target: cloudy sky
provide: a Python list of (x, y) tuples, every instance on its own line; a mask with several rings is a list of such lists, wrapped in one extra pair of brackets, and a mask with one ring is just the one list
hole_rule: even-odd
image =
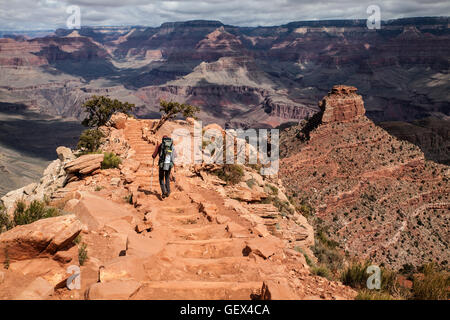
[(81, 26), (101, 26), (135, 25), (158, 26), (163, 22), (174, 21), (181, 21), (198, 19), (219, 20), (226, 24), (244, 26), (277, 25), (293, 21), (305, 20), (366, 18), (370, 15), (366, 11), (369, 5), (378, 5), (381, 10), (381, 18), (385, 20), (395, 18), (422, 16), (450, 16), (450, 0), (380, 0), (376, 1), (358, 0), (333, 0), (329, 1), (319, 0), (312, 1), (300, 0), (205, 0), (201, 1), (187, 0), (40, 0), (0, 0), (0, 30), (54, 29), (60, 27), (66, 27), (66, 22), (70, 14), (66, 12), (67, 8), (72, 5), (79, 6), (81, 14)]

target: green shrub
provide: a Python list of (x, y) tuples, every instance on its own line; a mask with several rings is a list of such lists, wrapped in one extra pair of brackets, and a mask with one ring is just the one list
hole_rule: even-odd
[(450, 297), (450, 290), (449, 292), (450, 280), (449, 273), (445, 271), (439, 271), (435, 264), (429, 264), (422, 267), (423, 277), (415, 277), (412, 290), (414, 299), (421, 300), (448, 300)]
[(84, 265), (84, 264), (88, 257), (87, 244), (85, 243), (81, 243), (81, 245), (79, 247), (78, 254), (79, 262), (80, 266)]
[(77, 245), (81, 243), (82, 238), (81, 234), (78, 234), (77, 236), (73, 241), (74, 244), (78, 244)]
[(275, 186), (271, 184), (267, 184), (264, 186), (264, 190), (268, 193), (272, 195), (278, 195), (278, 188)]
[(77, 146), (77, 149), (82, 150), (84, 155), (85, 154), (95, 152), (100, 148), (101, 143), (101, 139), (104, 138), (104, 135), (100, 130), (96, 129), (86, 129), (88, 130), (84, 130), (80, 136)]
[(40, 201), (34, 200), (30, 204), (27, 208), (26, 204), (22, 201), (17, 201), (16, 206), (14, 213), (14, 225), (22, 225), (29, 224), (41, 219), (53, 217), (60, 215), (59, 210), (55, 208), (51, 207), (46, 207), (44, 203)]
[(94, 127), (99, 127), (105, 125), (114, 113), (121, 112), (127, 114), (133, 110), (135, 106), (134, 104), (130, 104), (127, 102), (124, 103), (116, 99), (113, 100), (107, 97), (103, 96), (96, 96), (94, 95), (82, 105), (83, 110), (88, 113), (88, 116), (82, 121), (82, 125), (93, 128)]
[(326, 246), (331, 249), (332, 249), (336, 248), (339, 244), (336, 241), (328, 239), (328, 238), (323, 230), (319, 230), (316, 235), (316, 236), (319, 240), (321, 242)]
[(357, 296), (354, 298), (357, 300), (392, 300), (393, 298), (392, 296), (385, 292), (381, 291), (364, 289), (364, 290), (359, 291)]
[(190, 105), (170, 101), (168, 102), (164, 100), (160, 100), (160, 111), (162, 114), (161, 118), (157, 124), (152, 130), (152, 133), (156, 133), (162, 126), (168, 120), (176, 118), (177, 115), (182, 114), (184, 118), (192, 117), (192, 118), (196, 119), (196, 115), (200, 110), (198, 107)]
[(18, 226), (19, 225), (29, 224), (41, 219), (49, 218), (59, 216), (59, 210), (55, 208), (45, 206), (45, 203), (37, 200), (33, 200), (27, 208), (26, 204), (22, 201), (18, 201), (16, 205), (16, 209), (14, 211), (14, 224)]
[(312, 249), (313, 253), (317, 258), (320, 263), (324, 264), (331, 270), (335, 273), (342, 268), (344, 259), (341, 253), (334, 247), (330, 247), (325, 244), (319, 239), (316, 237), (315, 243)]
[(219, 169), (214, 171), (213, 173), (217, 175), (220, 179), (224, 180), (228, 184), (235, 184), (240, 183), (244, 175), (244, 171), (242, 167), (240, 165), (232, 164), (225, 164)]
[(7, 213), (5, 208), (1, 205), (0, 206), (0, 233), (1, 233), (10, 229), (13, 227), (13, 222), (12, 220)]
[(247, 180), (246, 183), (249, 188), (252, 189), (256, 184), (257, 183), (255, 179), (252, 178), (252, 179)]
[(314, 263), (304, 251), (304, 250), (297, 246), (293, 249), (300, 253), (305, 257), (305, 260), (308, 266), (313, 267), (314, 265)]
[(120, 166), (118, 165), (122, 163), (122, 160), (116, 155), (113, 153), (108, 152), (104, 153), (104, 159), (101, 164), (101, 168), (104, 169), (117, 168)]
[(361, 263), (357, 262), (353, 263), (342, 271), (341, 276), (341, 280), (344, 285), (347, 285), (357, 289), (361, 289), (366, 287), (367, 280), (370, 275), (366, 273), (366, 269), (370, 264), (369, 262)]
[(330, 280), (332, 279), (332, 275), (329, 269), (324, 265), (319, 265), (321, 266), (313, 266), (311, 270), (313, 274), (326, 278)]

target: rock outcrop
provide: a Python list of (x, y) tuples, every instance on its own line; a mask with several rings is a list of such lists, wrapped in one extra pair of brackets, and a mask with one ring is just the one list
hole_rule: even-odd
[(65, 171), (70, 174), (81, 175), (85, 175), (90, 173), (101, 168), (101, 164), (104, 158), (104, 154), (91, 154), (87, 155), (83, 155), (76, 159), (67, 163), (64, 167)]
[[(285, 157), (280, 163), (280, 175), (289, 194), (300, 203), (306, 201), (315, 213), (311, 218), (321, 230), (327, 230), (326, 236), (337, 242), (342, 250), (359, 259), (365, 259), (397, 269), (408, 263), (418, 266), (431, 260), (445, 266), (450, 259), (448, 248), (449, 243), (447, 226), (449, 217), (450, 199), (449, 167), (426, 160), (419, 148), (407, 142), (398, 140), (364, 116), (363, 102), (354, 87), (336, 86), (322, 101), (323, 114), (314, 119), (317, 123), (312, 127), (308, 123), (288, 129), (281, 134)], [(304, 128), (309, 126), (313, 129), (309, 133), (309, 139), (301, 139)]]
[(362, 116), (365, 114), (364, 103), (362, 97), (356, 93), (357, 89), (356, 87), (338, 85), (333, 87), (331, 91), (318, 105), (323, 113), (322, 118), (322, 123), (339, 122), (350, 121)]
[(79, 220), (73, 215), (67, 215), (65, 216), (43, 219), (27, 225), (18, 226), (6, 232), (0, 234), (0, 263), (4, 264), (6, 260), (10, 263), (18, 261), (37, 258), (55, 254), (57, 252), (73, 245), (72, 241), (76, 238), (81, 231), (82, 226)]
[(69, 148), (63, 147), (58, 147), (57, 149), (58, 159), (51, 162), (45, 170), (39, 182), (33, 183), (19, 189), (11, 191), (1, 198), (1, 200), (8, 211), (11, 211), (14, 207), (17, 201), (26, 199), (28, 201), (50, 199), (55, 191), (63, 187), (64, 187), (67, 182), (69, 177), (64, 169), (65, 165), (74, 159), (75, 157)]

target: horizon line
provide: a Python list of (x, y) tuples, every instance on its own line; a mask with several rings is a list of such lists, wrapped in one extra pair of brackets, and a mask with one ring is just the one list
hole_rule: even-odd
[[(222, 24), (223, 26), (245, 28), (268, 28), (285, 26), (294, 23), (324, 22), (343, 21), (358, 21), (362, 22), (367, 20), (367, 18), (344, 18), (342, 19), (322, 19), (300, 20), (295, 20), (285, 23), (277, 25), (267, 25), (247, 26), (243, 26), (230, 24), (226, 24), (219, 20), (197, 19), (187, 20), (171, 21), (163, 22), (158, 26), (129, 24), (117, 25), (83, 25), (78, 29), (72, 29), (75, 30), (79, 30), (83, 28), (122, 28), (126, 27), (131, 28), (135, 27), (152, 28), (159, 28), (166, 24), (186, 23), (191, 22), (214, 22)], [(381, 20), (382, 23), (385, 23), (398, 20), (404, 20), (421, 18), (440, 19), (450, 19), (450, 16), (414, 16), (410, 17), (406, 17), (387, 19)], [(67, 30), (73, 30), (67, 28), (61, 27), (42, 29), (38, 28), (34, 29), (33, 28), (27, 29), (3, 29), (0, 25), (0, 31), (11, 31), (9, 32), (18, 31), (22, 32), (39, 31), (55, 31), (60, 29)]]

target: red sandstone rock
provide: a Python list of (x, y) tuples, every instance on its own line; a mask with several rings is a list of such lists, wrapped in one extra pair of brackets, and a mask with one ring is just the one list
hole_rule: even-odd
[(349, 121), (364, 115), (365, 113), (364, 103), (362, 97), (356, 93), (356, 88), (354, 87), (338, 85), (340, 86), (334, 86), (331, 91), (319, 104), (319, 106), (323, 112), (322, 123)]
[(19, 295), (14, 298), (17, 300), (41, 300), (48, 299), (54, 292), (54, 286), (52, 285), (46, 280), (41, 277), (38, 277), (23, 290)]
[(5, 259), (5, 252), (7, 252), (8, 260), (15, 261), (35, 258), (39, 256), (51, 255), (72, 245), (73, 239), (80, 233), (82, 226), (74, 215), (65, 215), (65, 216), (43, 219), (27, 225), (18, 226), (4, 233), (0, 234), (0, 263), (4, 263)]
[(99, 169), (104, 158), (104, 154), (93, 154), (89, 155), (84, 155), (68, 163), (64, 166), (64, 170), (68, 173), (76, 173), (87, 174), (96, 170)]

